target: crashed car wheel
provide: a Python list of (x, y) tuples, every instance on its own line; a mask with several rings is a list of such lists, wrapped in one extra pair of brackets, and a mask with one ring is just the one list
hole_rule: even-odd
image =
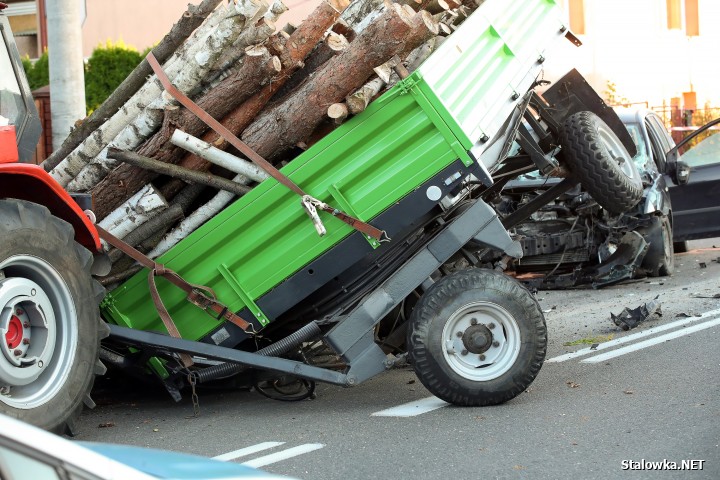
[(100, 318), (97, 308), (105, 290), (91, 277), (92, 254), (74, 241), (73, 227), (50, 214), (47, 208), (30, 202), (15, 200), (1, 200), (0, 206), (0, 327), (0, 412), (57, 433), (73, 433), (73, 421), (85, 404), (92, 405), (89, 395), (95, 375), (103, 373), (104, 368), (97, 358), (100, 339), (108, 335), (108, 327)]
[(450, 274), (437, 282), (422, 296), (411, 316), (407, 342), (410, 360), (418, 377), (428, 390), (445, 401), (462, 406), (483, 406), (500, 404), (513, 398), (525, 390), (535, 379), (544, 361), (547, 341), (546, 325), (540, 306), (529, 291), (517, 281), (503, 274), (487, 270), (469, 269)]
[(668, 216), (652, 217), (652, 223), (644, 237), (649, 244), (649, 247), (642, 264), (643, 268), (647, 271), (649, 277), (669, 276), (673, 274), (674, 270), (674, 248), (672, 240), (672, 229)]
[(567, 118), (560, 133), (560, 144), (562, 148), (562, 157), (572, 173), (598, 204), (613, 214), (623, 214), (639, 203), (643, 193), (643, 187), (640, 175), (631, 157), (613, 131), (601, 119), (591, 112), (583, 111), (574, 114)]

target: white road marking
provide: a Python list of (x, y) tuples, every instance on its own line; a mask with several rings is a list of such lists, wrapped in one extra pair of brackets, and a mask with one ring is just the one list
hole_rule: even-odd
[(323, 448), (326, 445), (317, 443), (315, 444), (306, 444), (291, 448), (272, 454), (271, 454), (241, 463), (244, 465), (256, 468), (262, 467), (274, 463), (284, 460), (307, 453)]
[(597, 363), (645, 348), (676, 338), (694, 333), (715, 326), (720, 325), (720, 317), (706, 322), (662, 335), (634, 344), (630, 345), (602, 354), (590, 357), (581, 361), (583, 363)]
[(553, 363), (562, 362), (574, 358), (582, 356), (629, 342), (664, 331), (679, 327), (683, 327), (688, 325), (715, 315), (720, 314), (720, 309), (715, 309), (704, 313), (700, 316), (686, 318), (666, 324), (658, 326), (613, 340), (599, 344), (595, 349), (585, 348), (549, 359), (544, 363)]
[(284, 444), (286, 442), (264, 442), (251, 446), (241, 449), (230, 452), (212, 458), (221, 461), (228, 461), (245, 456), (247, 456), (258, 452), (276, 447)]
[(437, 398), (435, 396), (416, 401), (411, 402), (398, 406), (373, 413), (372, 416), (397, 417), (407, 417), (420, 415), (446, 406), (450, 404)]

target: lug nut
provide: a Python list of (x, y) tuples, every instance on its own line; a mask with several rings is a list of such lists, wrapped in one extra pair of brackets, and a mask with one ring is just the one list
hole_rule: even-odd
[(484, 355), (480, 355), (479, 358), (482, 362), (483, 361), (486, 359), (486, 356)]
[(30, 323), (28, 321), (24, 321), (26, 322), (23, 322), (23, 327), (26, 328), (30, 328)]
[(477, 325), (478, 321), (477, 322), (477, 318), (471, 318), (470, 323), (471, 321), (471, 325)]
[(43, 361), (38, 361), (37, 365), (38, 365), (39, 368), (42, 368), (44, 365)]
[(24, 345), (28, 345), (30, 344), (30, 340), (27, 338), (23, 338), (22, 342)]
[(461, 355), (465, 356), (466, 355), (468, 354), (468, 350), (465, 350), (465, 349), (461, 351)]
[(15, 356), (21, 356), (22, 354), (22, 350), (18, 349), (15, 349), (17, 350), (13, 350), (15, 351), (13, 352)]
[(456, 334), (457, 337), (462, 337), (464, 334), (464, 332), (460, 331), (459, 330)]
[(16, 311), (16, 315), (22, 315), (24, 314), (24, 310), (23, 310), (20, 308), (19, 307)]
[(489, 329), (493, 329), (495, 328), (495, 324), (493, 323), (489, 323), (488, 326)]
[(494, 341), (492, 345), (494, 346), (492, 347), (499, 347), (499, 345), (500, 345), (498, 341)]

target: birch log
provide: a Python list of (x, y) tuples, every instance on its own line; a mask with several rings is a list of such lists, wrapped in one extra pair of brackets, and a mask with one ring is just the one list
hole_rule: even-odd
[[(254, 55), (246, 57), (240, 70), (233, 75), (225, 79), (215, 88), (211, 90), (196, 103), (215, 118), (221, 118), (256, 92), (258, 88), (269, 83), (280, 71), (281, 66), (278, 57), (269, 57), (267, 50), (261, 47), (261, 55)], [(111, 172), (91, 190), (95, 202), (97, 218), (102, 218), (111, 210), (155, 177), (154, 173), (126, 165), (121, 165)], [(185, 152), (171, 144), (169, 140), (174, 130), (179, 128), (197, 137), (207, 130), (206, 125), (193, 114), (185, 109), (172, 116), (167, 112), (162, 126), (159, 131), (137, 150), (139, 154), (169, 163), (176, 163), (183, 157)]]
[[(66, 186), (80, 171), (84, 166), (98, 155), (114, 138), (154, 100), (162, 93), (162, 87), (154, 74), (111, 118), (107, 120), (52, 169), (50, 173), (61, 185)], [(190, 45), (197, 43), (206, 38), (211, 30), (217, 27), (219, 22), (228, 11), (223, 8), (217, 8), (207, 19), (166, 63), (164, 68), (170, 79), (174, 79), (183, 68), (182, 59), (189, 57)]]
[(259, 183), (268, 178), (268, 174), (253, 163), (221, 150), (201, 140), (178, 129), (176, 130), (171, 138), (171, 142), (175, 145), (195, 154), (208, 161), (214, 164), (222, 167), (235, 173), (240, 174), (254, 181)]
[[(116, 113), (145, 82), (147, 77), (152, 74), (152, 70), (147, 61), (143, 60), (103, 104), (77, 126), (66, 139), (60, 148), (56, 150), (41, 164), (46, 171), (52, 170), (69, 154), (109, 118)], [(188, 8), (158, 45), (151, 50), (160, 63), (164, 63), (173, 53), (211, 13), (222, 0), (205, 0), (198, 6), (189, 5)]]
[(438, 33), (437, 25), (427, 12), (418, 13), (410, 18), (399, 5), (393, 3), (393, 8), (389, 8), (359, 35), (353, 42), (354, 48), (343, 51), (329, 61), (310, 79), (286, 100), (264, 111), (243, 133), (242, 139), (261, 156), (270, 159), (276, 159), (282, 154), (309, 136), (325, 116), (329, 104), (340, 102), (354, 90), (361, 86), (373, 72), (373, 67), (386, 61), (394, 55), (404, 56), (432, 36)]
[(168, 207), (167, 203), (152, 185), (148, 185), (132, 197), (123, 205), (114, 211), (103, 220), (98, 225), (117, 237), (121, 239), (134, 229), (141, 225), (148, 220), (156, 213)]
[[(147, 254), (151, 258), (156, 258), (166, 252), (171, 248), (198, 228), (223, 209), (235, 196), (232, 192), (226, 191), (222, 191), (217, 194), (207, 203), (195, 211), (180, 223), (180, 225), (167, 234), (153, 250)], [(240, 185), (247, 185), (250, 181), (248, 178), (241, 175), (237, 175), (231, 181)]]
[[(95, 159), (85, 166), (75, 179), (67, 185), (69, 191), (87, 191), (98, 183), (110, 171), (120, 163), (107, 157), (108, 148), (117, 148), (125, 150), (131, 150), (136, 148), (147, 138), (158, 129), (162, 121), (164, 109), (177, 103), (166, 91), (163, 94), (144, 109), (142, 113), (115, 138)], [(187, 94), (191, 93), (214, 63), (224, 48), (235, 40), (238, 34), (245, 24), (245, 19), (240, 15), (228, 15), (208, 38), (204, 43), (190, 49), (191, 58), (183, 70), (178, 74), (173, 83), (181, 91)]]

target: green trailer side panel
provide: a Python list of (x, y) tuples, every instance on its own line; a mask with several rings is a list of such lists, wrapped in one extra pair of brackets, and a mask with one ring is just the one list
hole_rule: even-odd
[[(332, 191), (338, 190), (361, 219), (369, 221), (458, 158), (455, 149), (438, 130), (430, 117), (440, 118), (433, 111), (429, 117), (405, 87), (392, 90), (376, 101), (362, 114), (343, 125), (281, 170), (311, 195), (334, 206), (342, 203), (333, 198)], [(268, 179), (228, 207), (158, 260), (179, 273), (188, 281), (213, 287), (220, 300), (236, 312), (246, 306), (243, 296), (255, 300), (353, 232), (350, 227), (328, 214), (319, 213), (329, 233), (320, 238), (301, 206), (299, 196), (272, 179)], [(104, 311), (105, 315), (114, 322), (145, 330), (164, 330), (148, 293), (146, 273), (141, 272), (113, 291)], [(199, 339), (219, 323), (185, 301), (183, 292), (159, 277), (157, 281), (162, 298), (184, 338)]]
[(515, 102), (514, 94), (524, 94), (541, 70), (546, 50), (564, 35), (564, 15), (556, 0), (526, 0), (496, 1), (488, 0), (461, 25), (418, 70), (424, 81), (421, 87), (424, 94), (433, 101), (444, 120), (453, 130), (464, 147), (469, 149), (484, 137), (493, 138), (497, 133)]

